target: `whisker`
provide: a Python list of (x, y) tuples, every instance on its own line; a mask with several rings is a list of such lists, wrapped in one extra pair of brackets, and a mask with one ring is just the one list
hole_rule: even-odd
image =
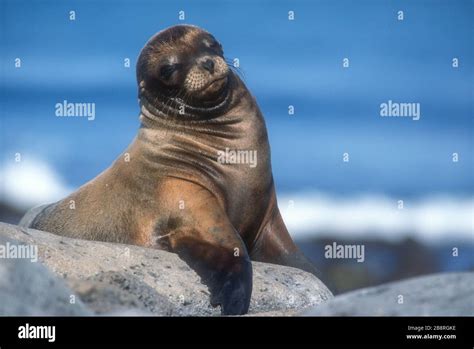
[(228, 67), (234, 72), (245, 82), (245, 74), (242, 68), (238, 67), (235, 67), (234, 62), (226, 58), (224, 59)]

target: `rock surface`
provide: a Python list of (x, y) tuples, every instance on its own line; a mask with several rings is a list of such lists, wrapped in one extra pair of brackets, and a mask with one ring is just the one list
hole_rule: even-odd
[(386, 284), (380, 286), (363, 289), (339, 295), (322, 305), (305, 310), (301, 315), (314, 316), (474, 316), (474, 272), (463, 272), (461, 273), (447, 273), (430, 275)]
[[(95, 314), (156, 315), (186, 315), (190, 316), (219, 315), (220, 309), (211, 307), (209, 303), (209, 292), (196, 273), (175, 254), (136, 246), (72, 239), (31, 229), (0, 223), (0, 236), (15, 241), (38, 247), (38, 260), (56, 275), (63, 279), (65, 284), (77, 294), (82, 302)], [(269, 264), (253, 262), (254, 281), (252, 298), (249, 314), (264, 315), (292, 315), (309, 306), (313, 306), (329, 300), (333, 296), (325, 285), (313, 275), (297, 269)], [(0, 287), (0, 298), (15, 301), (22, 301), (23, 294), (19, 293), (16, 298), (11, 292), (5, 295)], [(20, 280), (15, 280), (17, 289), (31, 290), (31, 285)], [(55, 280), (40, 264), (27, 261), (27, 265), (36, 264), (38, 268), (42, 268), (47, 280)], [(65, 286), (61, 292), (70, 297), (71, 291)], [(28, 299), (24, 306), (35, 305), (35, 299)], [(0, 266), (7, 266), (10, 262), (6, 260), (0, 260)], [(63, 315), (73, 315), (68, 308)], [(0, 307), (0, 315), (4, 314)]]
[[(39, 263), (33, 262), (27, 259), (1, 259), (0, 264), (0, 315), (19, 316), (30, 316), (35, 315), (39, 316), (64, 315), (92, 315), (92, 312), (87, 309), (78, 298), (71, 289), (66, 286), (63, 281), (59, 279)], [(0, 245), (15, 244), (15, 242), (0, 236)]]

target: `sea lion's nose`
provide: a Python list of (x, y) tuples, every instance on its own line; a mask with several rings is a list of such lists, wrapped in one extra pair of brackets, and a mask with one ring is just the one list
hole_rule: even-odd
[(214, 73), (214, 67), (215, 65), (213, 60), (208, 58), (207, 58), (203, 60), (201, 64), (204, 69), (208, 71), (212, 74)]

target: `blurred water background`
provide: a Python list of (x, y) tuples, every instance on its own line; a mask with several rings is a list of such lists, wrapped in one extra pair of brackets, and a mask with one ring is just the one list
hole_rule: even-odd
[[(256, 97), (266, 119), (272, 150), (272, 162), (280, 206), (289, 229), (302, 248), (318, 265), (326, 282), (337, 292), (421, 274), (441, 271), (474, 269), (473, 213), (474, 209), (473, 102), (473, 32), (474, 2), (469, 0), (443, 1), (240, 1), (44, 1), (2, 0), (0, 10), (1, 117), (0, 132), (0, 220), (15, 223), (27, 207), (61, 198), (107, 168), (132, 140), (138, 129), (138, 107), (134, 65), (141, 48), (154, 33), (171, 25), (185, 23), (199, 25), (212, 33), (222, 42), (227, 59), (238, 58), (245, 83)], [(365, 244), (365, 262), (324, 259), (324, 247), (335, 242)], [(62, 101), (96, 103), (96, 118), (92, 121), (82, 118), (60, 118), (55, 115), (55, 104)], [(421, 119), (380, 117), (380, 104), (388, 101), (421, 103)], [(288, 21), (288, 11), (294, 11), (296, 20)], [(397, 20), (398, 10), (404, 11), (404, 21)], [(288, 105), (294, 105), (295, 115), (288, 115)], [(349, 68), (343, 68), (343, 58), (349, 58)], [(179, 11), (184, 11), (185, 21), (178, 20)], [(21, 58), (21, 67), (15, 67), (15, 58)], [(458, 58), (459, 67), (452, 67), (453, 58)], [(349, 162), (343, 162), (343, 153), (349, 153)], [(70, 11), (75, 11), (75, 21), (69, 19)], [(131, 63), (130, 68), (123, 65), (127, 57)], [(453, 163), (453, 152), (458, 154), (458, 161)], [(458, 255), (453, 257), (453, 248), (458, 248)], [(399, 209), (399, 200), (403, 200), (403, 209)], [(14, 161), (19, 153), (22, 162)]]

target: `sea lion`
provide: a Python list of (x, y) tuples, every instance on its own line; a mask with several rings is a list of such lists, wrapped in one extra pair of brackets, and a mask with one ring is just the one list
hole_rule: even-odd
[[(270, 150), (265, 123), (256, 101), (239, 77), (225, 61), (221, 44), (209, 33), (195, 26), (179, 25), (160, 32), (150, 39), (140, 53), (137, 64), (138, 93), (141, 111), (138, 135), (126, 150), (108, 169), (64, 199), (40, 210), (33, 220), (22, 224), (34, 228), (76, 238), (125, 243), (167, 250), (176, 253), (198, 272), (211, 291), (211, 305), (221, 305), (221, 314), (243, 314), (248, 311), (252, 289), (252, 260), (291, 266), (315, 273), (315, 269), (294, 244), (286, 228), (278, 209), (271, 167)], [(254, 162), (247, 161), (253, 155)]]

